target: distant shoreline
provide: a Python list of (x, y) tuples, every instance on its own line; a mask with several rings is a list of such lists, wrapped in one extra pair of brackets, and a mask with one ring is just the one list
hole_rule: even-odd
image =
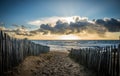
[[(39, 40), (39, 41), (120, 41), (119, 39), (118, 40)], [(34, 41), (38, 41), (38, 40), (34, 40)], [(33, 40), (32, 40), (33, 41)]]

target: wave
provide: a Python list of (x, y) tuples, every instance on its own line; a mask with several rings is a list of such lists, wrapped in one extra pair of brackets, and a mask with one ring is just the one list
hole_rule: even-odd
[(34, 42), (38, 44), (49, 46), (51, 51), (66, 51), (72, 49), (70, 48), (80, 49), (78, 48), (92, 47), (99, 47), (97, 46), (101, 47), (105, 46), (116, 45), (120, 44), (120, 40), (31, 40)]

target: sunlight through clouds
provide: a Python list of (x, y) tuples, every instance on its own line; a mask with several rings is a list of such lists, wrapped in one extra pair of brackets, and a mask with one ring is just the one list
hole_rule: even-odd
[(38, 26), (42, 24), (49, 24), (53, 26), (55, 25), (58, 20), (61, 20), (63, 22), (67, 22), (68, 23), (77, 21), (74, 19), (78, 18), (78, 20), (85, 21), (89, 19), (86, 17), (75, 16), (67, 17), (59, 17), (55, 16), (57, 17), (48, 17), (42, 18), (35, 20), (32, 21), (28, 21), (27, 24), (34, 25)]

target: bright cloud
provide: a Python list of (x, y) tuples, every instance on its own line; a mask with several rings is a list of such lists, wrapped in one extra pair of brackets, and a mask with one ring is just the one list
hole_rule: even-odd
[(89, 19), (86, 17), (75, 16), (67, 17), (59, 17), (55, 16), (57, 17), (50, 17), (42, 18), (35, 20), (27, 22), (28, 24), (33, 25), (34, 25), (38, 26), (42, 24), (51, 24), (49, 25), (54, 26), (59, 19), (60, 21), (70, 23), (71, 22), (75, 22), (77, 19), (83, 21), (81, 20), (85, 21)]

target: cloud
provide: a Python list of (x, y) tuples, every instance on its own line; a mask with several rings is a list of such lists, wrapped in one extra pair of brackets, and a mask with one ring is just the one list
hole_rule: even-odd
[(0, 30), (5, 30), (5, 27), (1, 26), (0, 25)]
[(119, 32), (120, 30), (120, 20), (118, 19), (110, 18), (107, 18), (103, 19), (98, 19), (94, 22), (97, 24), (103, 26), (107, 28), (109, 32)]
[(66, 34), (64, 33), (69, 34), (69, 31), (73, 30), (71, 29), (67, 29), (70, 28), (71, 23), (82, 21), (80, 22), (85, 22), (89, 19), (87, 17), (73, 16), (69, 17), (56, 17), (44, 18), (39, 19), (41, 20), (36, 20), (28, 22), (28, 24), (35, 25), (39, 25), (40, 27), (40, 29), (33, 31), (31, 31), (35, 33), (38, 32), (42, 32), (44, 34), (49, 34), (47, 33), (56, 34)]
[(96, 33), (101, 36), (104, 36), (104, 34), (107, 30), (108, 31), (106, 27), (102, 25), (96, 24), (96, 22), (94, 21), (89, 21), (88, 18), (82, 18), (78, 16), (74, 16), (76, 17), (72, 17), (73, 21), (72, 19), (70, 23), (66, 21), (67, 22), (65, 22), (61, 20), (56, 21), (55, 25), (53, 26), (52, 26), (49, 24), (41, 24), (39, 29), (36, 31), (43, 32), (43, 34), (49, 34), (47, 33), (54, 34), (67, 34), (65, 35), (70, 34), (77, 34), (81, 33), (86, 32), (91, 34)]
[(57, 16), (58, 20), (57, 18), (55, 22), (53, 19), (54, 22), (52, 26), (50, 23), (48, 23), (40, 24), (40, 28), (36, 30), (35, 30), (31, 32), (37, 33), (35, 32), (40, 32), (44, 35), (49, 34), (57, 34), (61, 35), (66, 34), (64, 35), (73, 34), (78, 34), (80, 35), (82, 33), (87, 33), (93, 35), (91, 34), (96, 34), (101, 37), (105, 37), (106, 36), (106, 32), (120, 32), (120, 21), (119, 19), (109, 18), (100, 19), (88, 20), (88, 18), (86, 17), (73, 16), (71, 17), (64, 17), (66, 18), (62, 17), (58, 18)]
[(0, 22), (0, 30), (5, 30), (4, 23), (2, 22)]
[(11, 31), (13, 32), (17, 35), (30, 36), (32, 36), (32, 34), (26, 29), (22, 27), (21, 28), (17, 28), (17, 29)]
[(11, 35), (16, 35), (29, 36), (33, 36), (32, 32), (31, 34), (30, 32), (24, 25), (18, 26), (20, 25), (13, 24), (12, 26), (16, 27), (13, 29), (5, 28), (4, 26), (0, 26), (0, 30), (2, 30), (7, 33)]
[[(26, 22), (28, 23), (26, 24), (34, 25), (38, 26), (42, 24), (51, 24), (49, 25), (54, 26), (58, 20), (61, 20), (63, 22), (70, 22), (68, 23), (75, 21), (75, 19), (80, 19), (83, 20), (87, 19), (87, 17), (74, 16), (68, 17), (60, 17), (54, 16), (56, 17), (48, 17), (42, 18), (35, 20)], [(78, 18), (76, 18), (76, 17), (77, 17)]]
[(63, 19), (63, 17), (45, 17), (47, 18), (42, 18), (40, 19), (27, 22), (28, 24), (33, 25), (40, 26), (38, 25), (45, 24), (49, 24), (54, 25), (58, 19)]
[(20, 25), (14, 24), (12, 24), (12, 26), (18, 28), (19, 26)]

